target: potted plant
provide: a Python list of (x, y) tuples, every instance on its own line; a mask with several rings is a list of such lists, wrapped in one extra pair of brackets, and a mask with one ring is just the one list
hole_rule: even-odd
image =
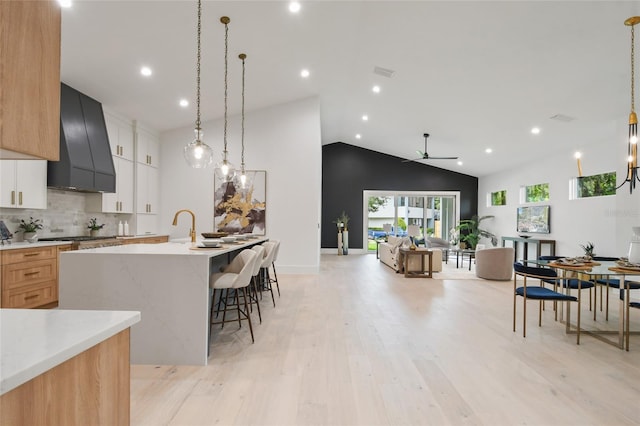
[(40, 219), (33, 219), (33, 217), (30, 217), (28, 222), (23, 219), (21, 219), (18, 229), (15, 233), (22, 232), (24, 240), (30, 242), (36, 242), (38, 237), (37, 236), (37, 229), (43, 229), (43, 225)]
[(580, 246), (584, 251), (584, 255), (588, 260), (592, 260), (594, 255), (595, 255), (594, 251), (594, 247), (593, 243), (589, 242), (585, 245), (580, 245)]
[(104, 224), (100, 224), (100, 226), (97, 222), (97, 218), (91, 218), (89, 221), (88, 229), (90, 229), (90, 235), (93, 237), (99, 235), (99, 231), (104, 227)]
[(474, 250), (481, 237), (490, 239), (493, 246), (497, 246), (497, 238), (494, 234), (479, 227), (481, 221), (495, 217), (491, 215), (481, 217), (474, 215), (471, 219), (461, 220), (455, 229), (460, 232), (459, 237), (460, 241), (466, 243), (467, 247)]

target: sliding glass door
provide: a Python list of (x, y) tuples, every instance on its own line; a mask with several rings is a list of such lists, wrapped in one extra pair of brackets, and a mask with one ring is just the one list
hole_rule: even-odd
[(365, 241), (368, 241), (368, 251), (376, 251), (376, 240), (384, 239), (387, 234), (385, 226), (391, 229), (388, 235), (407, 236), (407, 225), (418, 225), (421, 231), (421, 238), (428, 237), (436, 237), (449, 240), (449, 232), (459, 220), (459, 192), (455, 191), (447, 192), (404, 192), (364, 191), (364, 215), (367, 235)]

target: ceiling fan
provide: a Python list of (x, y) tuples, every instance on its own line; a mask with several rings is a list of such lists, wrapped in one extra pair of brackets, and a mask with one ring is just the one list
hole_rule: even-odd
[(455, 157), (446, 156), (448, 157), (436, 156), (430, 156), (427, 151), (427, 140), (430, 134), (426, 133), (424, 134), (425, 142), (425, 151), (416, 150), (417, 154), (421, 156), (414, 159), (406, 159), (401, 162), (408, 162), (422, 160), (454, 160), (459, 158)]

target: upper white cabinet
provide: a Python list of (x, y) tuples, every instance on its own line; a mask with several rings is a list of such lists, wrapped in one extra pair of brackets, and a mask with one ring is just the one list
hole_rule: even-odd
[(107, 111), (105, 111), (104, 115), (111, 149), (113, 157), (123, 158), (134, 162), (134, 132), (132, 123), (126, 121)]
[(95, 194), (87, 198), (87, 208), (91, 211), (106, 213), (134, 213), (134, 132), (133, 123), (117, 116), (109, 111), (105, 111), (104, 115), (116, 176), (116, 193), (109, 193)]
[(15, 208), (47, 209), (47, 162), (43, 160), (0, 160), (0, 207)]
[(159, 143), (157, 137), (143, 128), (137, 128), (137, 154), (136, 161), (139, 163), (154, 167), (158, 167), (159, 163)]
[(157, 214), (159, 209), (159, 178), (158, 171), (156, 168), (144, 165), (138, 164), (137, 171), (137, 213)]

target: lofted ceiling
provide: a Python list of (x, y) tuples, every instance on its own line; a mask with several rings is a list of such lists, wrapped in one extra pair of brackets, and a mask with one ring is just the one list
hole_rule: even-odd
[[(241, 67), (238, 53), (246, 53), (246, 111), (315, 96), (320, 99), (322, 143), (343, 142), (403, 158), (414, 158), (424, 146), (423, 133), (428, 132), (430, 156), (459, 156), (463, 166), (452, 160), (431, 160), (425, 163), (479, 177), (516, 166), (537, 156), (610, 140), (617, 120), (624, 120), (629, 111), (630, 64), (629, 59), (630, 29), (622, 24), (627, 17), (640, 14), (640, 2), (602, 1), (303, 1), (299, 14), (290, 14), (287, 1), (203, 1), (202, 37), (202, 121), (223, 117), (224, 28), (218, 18), (229, 15), (229, 114), (239, 114)], [(62, 10), (62, 81), (120, 112), (162, 132), (195, 123), (196, 1), (124, 1), (74, 0), (72, 8)], [(155, 73), (147, 79), (139, 75), (140, 66), (149, 65)], [(375, 66), (395, 71), (390, 78), (373, 73)], [(192, 102), (187, 109), (178, 107), (180, 97)], [(310, 69), (310, 78), (302, 79), (299, 73), (304, 68)], [(529, 133), (533, 125), (542, 128), (539, 136)], [(555, 115), (570, 117), (571, 121), (551, 119)], [(382, 87), (378, 95), (371, 91), (373, 84)]]

